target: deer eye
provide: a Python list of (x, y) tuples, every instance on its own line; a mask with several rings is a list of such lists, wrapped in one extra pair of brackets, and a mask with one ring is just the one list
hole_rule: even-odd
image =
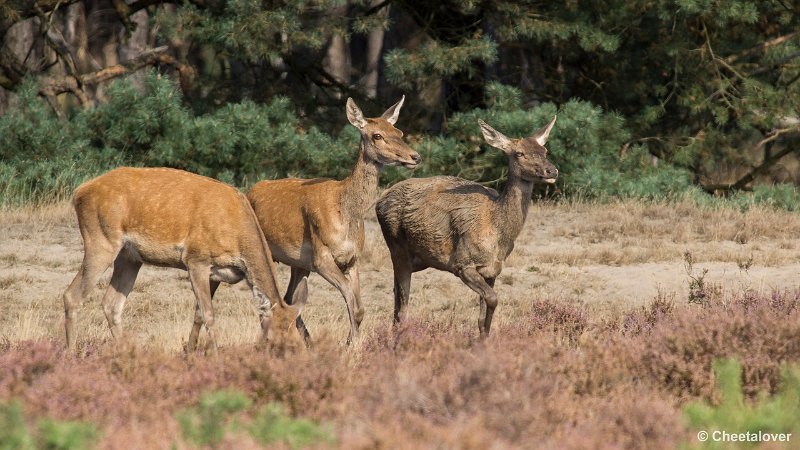
[(374, 134), (373, 137), (373, 139), (377, 141), (378, 140), (383, 140), (383, 136), (380, 134)]
[(515, 157), (520, 158), (524, 156), (524, 153), (520, 151), (516, 151), (514, 154)]

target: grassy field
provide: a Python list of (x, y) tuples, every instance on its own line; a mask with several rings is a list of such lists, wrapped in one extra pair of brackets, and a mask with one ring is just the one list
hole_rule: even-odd
[[(782, 363), (800, 361), (800, 215), (769, 209), (700, 208), (691, 203), (648, 203), (629, 201), (609, 204), (568, 203), (532, 205), (525, 227), (496, 284), (499, 302), (490, 339), (477, 340), (478, 297), (451, 274), (429, 270), (414, 275), (408, 323), (392, 329), (392, 266), (374, 217), (367, 220), (367, 247), (362, 258), (362, 290), (366, 308), (361, 340), (349, 349), (343, 344), (348, 330), (342, 298), (319, 276), (310, 278), (310, 298), (304, 316), (316, 343), (311, 351), (260, 351), (252, 348), (258, 334), (255, 306), (245, 285), (221, 286), (215, 298), (219, 357), (181, 354), (191, 326), (194, 300), (185, 271), (143, 267), (122, 317), (130, 345), (112, 352), (110, 334), (99, 304), (110, 270), (81, 310), (78, 321), (79, 356), (63, 354), (63, 309), (60, 296), (81, 264), (82, 244), (69, 204), (0, 211), (0, 343), (0, 402), (20, 401), (23, 416), (34, 441), (41, 418), (94, 423), (94, 440), (100, 448), (191, 448), (209, 445), (224, 448), (256, 448), (262, 445), (299, 446), (289, 438), (262, 439), (250, 430), (261, 422), (265, 407), (281, 408), (287, 430), (306, 417), (322, 431), (312, 445), (348, 448), (673, 448), (684, 442), (692, 449), (697, 425), (688, 422), (684, 410), (694, 402), (720, 403), (711, 364), (717, 358), (735, 355), (743, 365), (743, 394), (754, 400), (760, 390), (779, 391)], [(246, 401), (217, 416), (227, 430), (218, 441), (195, 440), (181, 417), (198, 416), (242, 393)], [(215, 401), (202, 396), (221, 389), (236, 389)], [(281, 287), (288, 281), (288, 269), (279, 267)]]

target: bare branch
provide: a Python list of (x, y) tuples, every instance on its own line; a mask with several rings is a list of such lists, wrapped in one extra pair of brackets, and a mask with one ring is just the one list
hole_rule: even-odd
[(795, 52), (775, 62), (769, 66), (760, 68), (750, 73), (750, 75), (757, 75), (763, 73), (768, 72), (796, 58), (800, 57), (800, 50), (799, 52)]
[(67, 76), (60, 78), (51, 78), (42, 83), (38, 93), (43, 96), (53, 96), (63, 93), (73, 93), (84, 108), (91, 106), (91, 101), (82, 86), (99, 84), (117, 77), (132, 73), (146, 67), (161, 64), (169, 65), (175, 68), (179, 73), (182, 88), (185, 92), (190, 88), (195, 74), (193, 68), (178, 61), (170, 55), (166, 54), (168, 46), (163, 46), (145, 52), (134, 58), (123, 63), (101, 69), (95, 72), (76, 76)]
[(727, 63), (732, 64), (736, 63), (740, 59), (765, 49), (779, 45), (799, 35), (800, 35), (800, 31), (796, 31), (761, 43), (760, 44), (738, 53), (728, 56), (724, 58)]
[(48, 18), (38, 5), (35, 5), (40, 23), (40, 31), (47, 45), (54, 51), (67, 67), (68, 75), (73, 75), (78, 73), (77, 67), (72, 53), (69, 49), (64, 39), (52, 32), (51, 26), (53, 11)]
[[(732, 191), (749, 190), (748, 185), (758, 176), (764, 173), (777, 163), (780, 159), (789, 154), (800, 150), (800, 146), (794, 141), (779, 152), (767, 158), (759, 165), (735, 182), (730, 184), (719, 184), (702, 186), (705, 191), (711, 193), (721, 192), (726, 194)], [(758, 142), (754, 148), (757, 149), (768, 143), (775, 141), (782, 134), (799, 131), (800, 130), (796, 127), (774, 130), (767, 134), (765, 138)]]

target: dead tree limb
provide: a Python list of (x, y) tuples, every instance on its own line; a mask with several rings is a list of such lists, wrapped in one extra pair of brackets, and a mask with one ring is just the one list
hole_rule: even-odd
[[(170, 55), (166, 54), (168, 46), (162, 46), (143, 53), (123, 63), (104, 68), (95, 72), (79, 75), (45, 79), (40, 86), (38, 93), (49, 100), (62, 93), (71, 93), (76, 96), (82, 107), (87, 108), (93, 105), (91, 100), (84, 90), (82, 86), (99, 84), (117, 77), (132, 73), (146, 67), (162, 64), (171, 66), (178, 71), (182, 89), (185, 91), (190, 89), (195, 73), (192, 67), (182, 63)], [(60, 110), (55, 112), (60, 115)]]
[(727, 63), (732, 64), (738, 62), (741, 58), (749, 56), (763, 50), (765, 50), (771, 47), (779, 45), (792, 39), (800, 34), (800, 32), (796, 31), (772, 39), (764, 42), (740, 52), (724, 58)]
[[(704, 185), (703, 188), (706, 192), (714, 194), (719, 193), (726, 195), (734, 191), (749, 190), (753, 190), (747, 186), (754, 181), (757, 177), (765, 173), (771, 168), (781, 159), (787, 155), (800, 150), (800, 146), (795, 140), (787, 144), (785, 148), (767, 158), (759, 165), (753, 169), (734, 183)], [(792, 129), (786, 129), (776, 130), (770, 133), (756, 145), (756, 149), (777, 139), (779, 135), (792, 131), (798, 131), (794, 128)]]

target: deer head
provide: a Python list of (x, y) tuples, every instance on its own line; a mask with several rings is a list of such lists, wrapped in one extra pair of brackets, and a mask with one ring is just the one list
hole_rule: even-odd
[(403, 132), (394, 127), (404, 100), (404, 96), (397, 103), (385, 111), (380, 118), (365, 118), (362, 112), (352, 98), (348, 98), (346, 108), (347, 115), (349, 122), (360, 131), (362, 138), (362, 145), (366, 157), (380, 164), (393, 166), (402, 165), (407, 168), (414, 168), (421, 160), (421, 156), (403, 141)]
[(296, 320), (300, 315), (308, 297), (308, 291), (307, 278), (303, 277), (294, 292), (292, 298), (292, 304), (288, 304), (281, 299), (270, 306), (270, 312), (266, 315), (269, 322), (269, 333), (267, 337), (269, 343), (274, 346), (278, 346), (283, 348), (290, 347), (297, 347), (304, 344), (303, 336), (298, 331), (296, 327)]
[(550, 123), (541, 129), (534, 135), (526, 138), (516, 139), (510, 139), (478, 118), (478, 122), (486, 142), (490, 145), (501, 150), (508, 156), (510, 175), (515, 175), (527, 181), (540, 181), (550, 184), (555, 183), (559, 171), (547, 158), (548, 151), (545, 146), (550, 133), (556, 121), (555, 115)]

